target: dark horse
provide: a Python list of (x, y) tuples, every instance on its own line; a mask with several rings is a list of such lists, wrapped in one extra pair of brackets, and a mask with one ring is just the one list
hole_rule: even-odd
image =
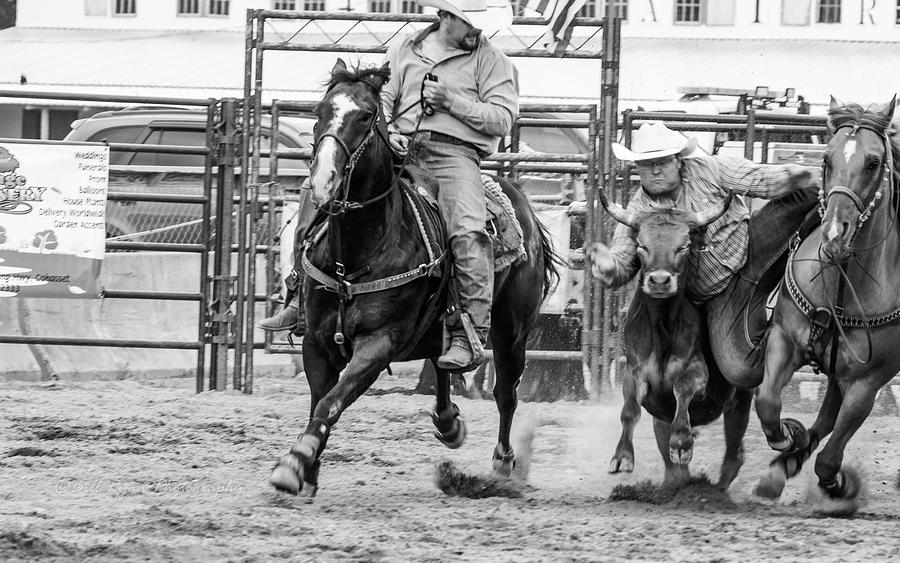
[[(845, 105), (831, 98), (828, 121), (833, 134), (824, 153), (823, 186), (819, 195), (822, 226), (795, 249), (789, 259), (766, 347), (764, 379), (756, 398), (757, 412), (770, 447), (782, 453), (771, 463), (768, 474), (758, 485), (757, 494), (774, 498), (781, 494), (787, 478), (793, 477), (829, 432), (833, 434), (815, 460), (818, 485), (827, 498), (840, 501), (833, 508), (844, 513), (854, 511), (861, 483), (854, 470), (842, 467), (845, 446), (870, 413), (878, 392), (900, 369), (900, 291), (896, 282), (900, 277), (900, 198), (898, 194), (900, 137), (891, 121), (897, 97), (884, 105), (873, 105), (865, 109), (857, 104)], [(796, 369), (809, 362), (827, 375), (827, 389), (817, 417), (809, 431), (797, 420), (781, 418), (781, 393)]]
[[(381, 108), (380, 89), (390, 76), (390, 68), (348, 69), (340, 58), (332, 70), (328, 90), (316, 109), (315, 156), (309, 173), (313, 202), (329, 216), (324, 233), (307, 246), (308, 272), (318, 270), (320, 281), (307, 277), (304, 293), (309, 328), (303, 340), (303, 361), (311, 393), (310, 419), (306, 428), (275, 468), (269, 481), (275, 488), (291, 493), (316, 494), (320, 457), (331, 430), (345, 410), (368, 389), (392, 360), (435, 359), (442, 353), (441, 321), (432, 316), (426, 327), (420, 327), (434, 296), (446, 287), (440, 276), (430, 275), (441, 258), (435, 258), (420, 234), (421, 213), (410, 205), (409, 187), (397, 177)], [(542, 300), (558, 276), (555, 257), (543, 226), (539, 223), (525, 195), (505, 180), (498, 180), (510, 200), (522, 229), (526, 256), (496, 274), (490, 333), (497, 375), (493, 394), (500, 414), (499, 437), (493, 456), (494, 472), (508, 476), (515, 465), (515, 456), (508, 439), (517, 402), (516, 388), (524, 368), (526, 338), (536, 322)], [(451, 373), (437, 368), (436, 404), (433, 416), (437, 437), (451, 449), (461, 446), (467, 432), (456, 405), (450, 399)]]

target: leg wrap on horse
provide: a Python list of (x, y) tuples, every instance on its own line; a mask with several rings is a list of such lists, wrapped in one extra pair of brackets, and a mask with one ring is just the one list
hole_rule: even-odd
[(319, 451), (324, 447), (331, 430), (326, 420), (319, 418), (312, 418), (305, 431), (294, 444), (291, 449), (291, 453), (299, 457), (305, 464), (309, 464), (317, 460)]
[(810, 436), (804, 425), (797, 420), (789, 418), (786, 418), (781, 420), (781, 429), (784, 435), (784, 439), (774, 442), (769, 439), (768, 442), (771, 448), (784, 454), (794, 454), (802, 452), (808, 448), (810, 444)]
[(441, 412), (432, 412), (432, 420), (434, 425), (437, 430), (434, 434), (437, 439), (446, 446), (452, 449), (456, 449), (464, 443), (467, 433), (466, 425), (460, 417), (460, 412), (458, 407), (455, 403), (450, 403), (449, 407)]

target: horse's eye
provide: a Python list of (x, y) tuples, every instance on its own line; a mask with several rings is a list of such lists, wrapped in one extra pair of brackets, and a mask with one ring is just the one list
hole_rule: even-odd
[(881, 164), (881, 162), (877, 160), (873, 160), (873, 161), (868, 162), (866, 168), (869, 171), (877, 171)]
[(637, 245), (637, 250), (639, 251), (646, 252), (647, 250), (647, 246), (639, 243)]

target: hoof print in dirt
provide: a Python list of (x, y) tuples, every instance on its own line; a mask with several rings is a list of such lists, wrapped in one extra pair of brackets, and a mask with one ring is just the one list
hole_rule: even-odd
[(435, 480), (437, 487), (447, 495), (471, 498), (482, 498), (495, 497), (518, 498), (522, 497), (524, 484), (515, 480), (499, 478), (493, 475), (489, 476), (468, 475), (462, 472), (450, 461), (443, 461), (436, 468)]

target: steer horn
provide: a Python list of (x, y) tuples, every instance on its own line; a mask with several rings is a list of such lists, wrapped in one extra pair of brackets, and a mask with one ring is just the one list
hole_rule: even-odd
[(602, 188), (598, 192), (598, 196), (601, 204), (607, 213), (613, 217), (618, 222), (633, 228), (636, 228), (636, 214), (624, 208), (620, 205), (614, 202), (609, 202)]
[(721, 217), (731, 205), (734, 195), (734, 191), (729, 191), (726, 197), (719, 206), (709, 208), (695, 214), (694, 220), (697, 228), (705, 227)]

